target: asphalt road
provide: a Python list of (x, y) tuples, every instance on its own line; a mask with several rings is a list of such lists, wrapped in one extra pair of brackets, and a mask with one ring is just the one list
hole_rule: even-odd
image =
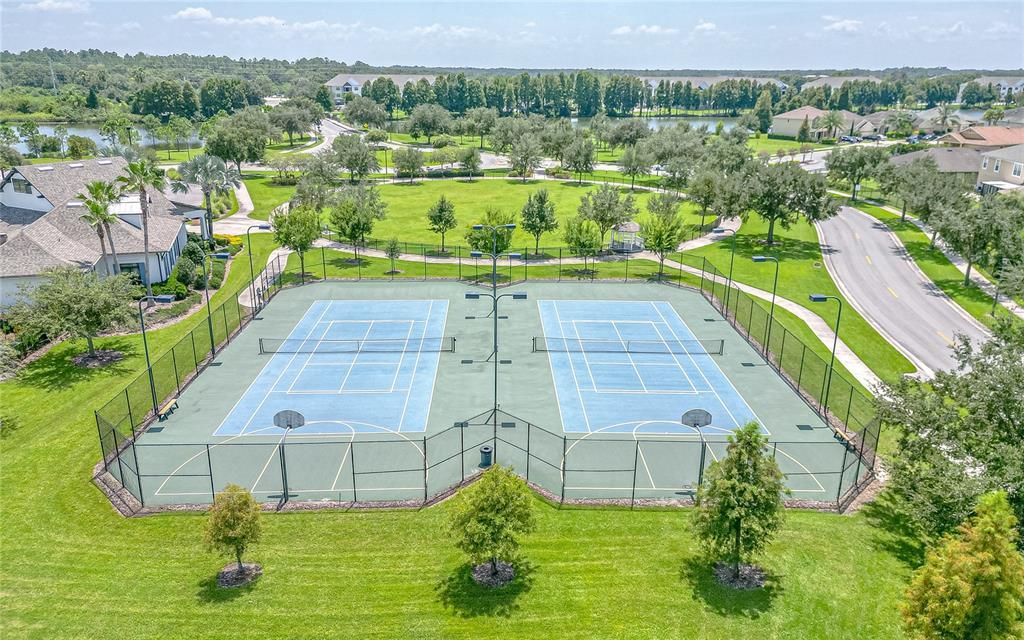
[(987, 339), (988, 334), (985, 328), (939, 290), (937, 286), (921, 272), (899, 242), (886, 226), (870, 216), (851, 207), (842, 207), (838, 216), (818, 224), (823, 253), (829, 271), (847, 298), (864, 317), (919, 368), (919, 374), (930, 378), (936, 370), (952, 368), (955, 364), (950, 347), (956, 333), (962, 333), (976, 341)]

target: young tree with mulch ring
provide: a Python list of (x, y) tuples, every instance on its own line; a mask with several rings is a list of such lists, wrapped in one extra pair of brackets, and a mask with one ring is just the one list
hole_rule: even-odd
[(453, 501), (449, 517), (449, 529), (457, 548), (466, 553), (474, 567), (473, 576), (478, 583), (491, 587), (502, 586), (515, 578), (514, 564), (518, 557), (521, 536), (534, 531), (536, 523), (531, 494), (525, 482), (510, 469), (496, 465), (484, 473), (475, 483), (461, 491)]
[(440, 235), (441, 239), (441, 253), (445, 253), (445, 236), (447, 232), (453, 229), (457, 226), (457, 220), (455, 214), (455, 204), (443, 194), (442, 194), (436, 203), (431, 206), (427, 213), (428, 226), (429, 230)]
[(396, 268), (395, 261), (401, 257), (401, 244), (397, 238), (391, 238), (385, 247), (385, 255), (390, 261), (391, 268), (387, 275), (394, 275), (400, 273)]
[(247, 489), (234, 484), (229, 484), (217, 494), (208, 515), (205, 531), (205, 542), (211, 550), (234, 555), (237, 565), (225, 567), (218, 576), (218, 585), (223, 586), (240, 586), (258, 577), (262, 571), (258, 564), (243, 564), (242, 556), (249, 547), (259, 541), (262, 532), (260, 507)]
[(695, 497), (696, 508), (693, 514), (693, 527), (702, 547), (717, 563), (716, 572), (719, 581), (734, 588), (756, 588), (764, 585), (764, 572), (759, 568), (749, 564), (754, 557), (763, 552), (781, 526), (783, 518), (783, 475), (776, 462), (766, 450), (767, 439), (761, 434), (759, 423), (751, 422), (729, 436), (726, 457), (711, 464)]

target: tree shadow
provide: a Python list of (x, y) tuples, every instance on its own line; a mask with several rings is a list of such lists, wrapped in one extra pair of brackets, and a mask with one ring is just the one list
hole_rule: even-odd
[(370, 262), (361, 256), (358, 258), (351, 256), (347, 257), (337, 256), (333, 256), (327, 259), (328, 268), (336, 269), (340, 271), (351, 270), (362, 268), (366, 268), (370, 266)]
[(702, 602), (707, 608), (720, 615), (727, 616), (738, 616), (756, 620), (764, 613), (771, 609), (776, 598), (782, 594), (783, 589), (776, 574), (767, 571), (767, 582), (763, 588), (748, 590), (737, 590), (721, 585), (714, 576), (712, 566), (705, 558), (689, 557), (683, 561), (680, 572), (680, 580), (691, 585), (693, 599)]
[(536, 566), (526, 560), (521, 560), (516, 563), (516, 576), (512, 582), (500, 588), (490, 588), (479, 585), (473, 580), (472, 573), (473, 566), (467, 563), (459, 567), (451, 574), (440, 581), (435, 588), (439, 602), (447, 609), (451, 610), (462, 618), (471, 618), (483, 616), (494, 617), (508, 617), (519, 609), (518, 599), (532, 588)]
[(253, 590), (259, 580), (254, 581), (243, 586), (231, 588), (223, 588), (218, 586), (218, 578), (216, 573), (201, 580), (198, 584), (198, 588), (196, 592), (196, 597), (198, 601), (209, 604), (214, 604), (234, 601), (240, 597), (246, 595)]
[(593, 268), (562, 268), (562, 276), (566, 278), (575, 278), (579, 280), (592, 280), (597, 278), (598, 270)]
[(95, 348), (120, 352), (124, 357), (118, 361), (103, 367), (89, 368), (75, 364), (74, 358), (86, 352), (84, 341), (75, 341), (76, 347), (81, 342), (81, 348), (74, 348), (70, 345), (58, 345), (47, 354), (24, 367), (17, 376), (19, 380), (31, 386), (43, 388), (48, 391), (62, 389), (99, 376), (123, 375), (133, 370), (124, 362), (136, 354), (137, 345), (126, 337), (101, 339)]
[(862, 511), (868, 520), (877, 530), (872, 542), (876, 548), (893, 556), (911, 568), (917, 568), (923, 564), (927, 547), (926, 543), (918, 528), (907, 514), (900, 508), (900, 498), (891, 491), (884, 491), (874, 500), (864, 505)]

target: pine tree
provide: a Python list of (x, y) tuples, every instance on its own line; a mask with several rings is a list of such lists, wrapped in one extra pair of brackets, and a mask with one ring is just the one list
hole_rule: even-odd
[(810, 126), (809, 121), (806, 115), (797, 134), (797, 141), (802, 142), (806, 142), (810, 141)]
[(753, 110), (753, 114), (757, 118), (759, 129), (761, 133), (767, 133), (771, 125), (772, 117), (772, 97), (769, 89), (765, 88), (758, 98)]
[(1016, 519), (1012, 514), (1006, 493), (998, 492), (982, 496), (974, 519), (962, 525), (959, 537), (948, 537), (928, 554), (925, 563), (913, 577), (903, 608), (904, 627), (910, 637), (921, 640), (1009, 640), (1024, 637), (1024, 559), (1016, 548)]

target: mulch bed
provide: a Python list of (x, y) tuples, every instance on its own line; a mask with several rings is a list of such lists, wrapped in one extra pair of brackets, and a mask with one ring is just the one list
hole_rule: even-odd
[(76, 366), (87, 368), (99, 368), (104, 367), (119, 361), (123, 358), (122, 352), (111, 350), (96, 350), (94, 354), (87, 353), (76, 356), (72, 359)]
[(259, 564), (251, 563), (243, 563), (243, 567), (240, 572), (237, 563), (232, 563), (222, 568), (217, 577), (217, 586), (223, 588), (235, 588), (248, 585), (258, 579), (262, 574), (262, 568)]
[(515, 569), (512, 564), (499, 561), (497, 564), (497, 571), (492, 573), (492, 567), (490, 563), (485, 563), (477, 565), (473, 568), (472, 575), (473, 579), (478, 585), (490, 588), (496, 588), (504, 586), (512, 582), (515, 578)]
[(721, 585), (738, 590), (750, 590), (762, 588), (766, 584), (767, 576), (763, 569), (755, 565), (741, 564), (739, 576), (735, 576), (733, 564), (716, 563), (713, 569), (716, 579)]

